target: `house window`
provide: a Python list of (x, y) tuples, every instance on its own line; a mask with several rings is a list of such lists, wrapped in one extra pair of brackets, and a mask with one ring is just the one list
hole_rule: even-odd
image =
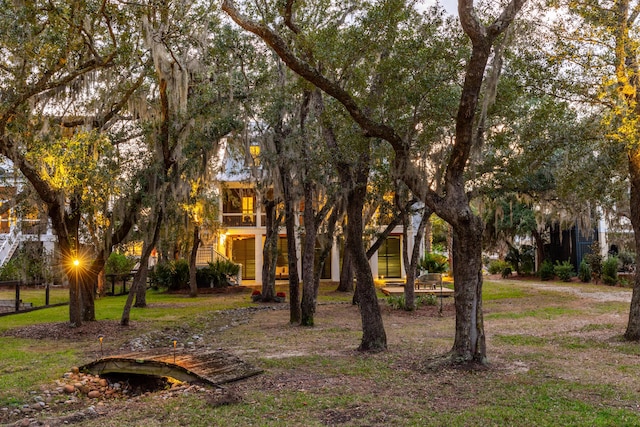
[(224, 194), (223, 201), (223, 226), (255, 226), (255, 196), (255, 191), (252, 189), (245, 188), (227, 189)]
[(390, 236), (385, 241), (378, 251), (378, 275), (387, 278), (401, 278), (401, 261), (400, 240), (400, 236)]
[(289, 279), (288, 253), (288, 238), (279, 236), (277, 244), (276, 274), (276, 279)]
[(255, 246), (255, 238), (251, 237), (234, 236), (231, 243), (232, 260), (237, 263), (242, 264), (242, 277), (249, 280), (254, 280), (256, 273)]
[(258, 164), (258, 158), (260, 154), (260, 146), (258, 145), (251, 145), (249, 148), (250, 154), (256, 164)]
[(242, 219), (243, 225), (253, 225), (254, 219), (254, 196), (242, 196)]

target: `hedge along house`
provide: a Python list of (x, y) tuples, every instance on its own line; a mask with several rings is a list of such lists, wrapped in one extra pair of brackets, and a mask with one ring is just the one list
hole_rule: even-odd
[[(219, 208), (219, 228), (215, 235), (205, 241), (200, 247), (198, 253), (198, 265), (204, 265), (209, 261), (227, 258), (242, 265), (241, 277), (244, 284), (262, 285), (263, 248), (266, 234), (266, 216), (263, 208), (265, 198), (273, 198), (273, 190), (262, 185), (256, 177), (256, 168), (259, 146), (251, 145), (247, 154), (235, 152), (226, 144), (221, 144), (221, 150), (217, 161), (222, 164), (216, 180)], [(406, 276), (402, 252), (403, 226), (398, 226), (393, 229), (380, 248), (370, 259), (370, 264), (374, 278), (393, 280), (401, 280)], [(321, 277), (322, 280), (339, 282), (343, 247), (342, 237), (338, 235), (333, 238), (331, 253), (325, 264)], [(287, 238), (283, 223), (278, 232), (278, 254), (276, 262), (276, 280), (284, 280), (289, 279)], [(370, 226), (382, 231), (388, 222), (384, 215), (373, 215), (377, 223)], [(296, 225), (299, 230), (302, 225), (302, 204), (300, 202), (300, 214), (296, 216)], [(411, 228), (416, 229), (420, 217), (415, 217)], [(302, 272), (300, 253), (298, 257), (298, 270)], [(409, 237), (409, 248), (413, 248), (413, 239)], [(298, 240), (297, 247), (300, 252), (302, 242)], [(416, 233), (411, 229), (408, 236), (412, 236)], [(253, 161), (254, 166), (246, 166)]]
[(629, 253), (634, 252), (633, 231), (628, 217), (615, 210), (606, 212), (601, 209), (597, 209), (590, 222), (584, 223), (576, 221), (569, 227), (562, 228), (558, 223), (550, 224), (547, 229), (548, 239), (543, 246), (544, 257), (539, 263), (547, 259), (554, 263), (558, 262), (569, 261), (577, 272), (580, 264), (586, 255), (592, 252), (593, 248), (597, 247), (600, 254), (604, 259), (610, 255), (618, 255), (624, 252)]

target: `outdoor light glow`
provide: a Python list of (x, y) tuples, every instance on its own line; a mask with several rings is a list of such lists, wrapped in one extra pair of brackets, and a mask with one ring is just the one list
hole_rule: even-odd
[(100, 347), (101, 357), (104, 357), (103, 346), (103, 341), (104, 337), (103, 335), (99, 335), (98, 338), (100, 343)]
[(75, 266), (79, 266), (80, 264), (80, 263), (79, 259), (74, 259), (73, 264)]

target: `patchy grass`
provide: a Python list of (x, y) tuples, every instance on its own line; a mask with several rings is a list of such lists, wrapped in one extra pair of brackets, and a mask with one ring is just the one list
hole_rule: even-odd
[(0, 337), (0, 346), (2, 350), (0, 360), (0, 406), (13, 405), (26, 400), (30, 390), (34, 389), (38, 384), (59, 378), (64, 371), (61, 367), (61, 362), (68, 363), (75, 365), (79, 360), (77, 349), (71, 346), (53, 341), (42, 341), (34, 342), (30, 340), (17, 339), (8, 337)]
[[(167, 425), (352, 426), (503, 426), (609, 426), (640, 425), (638, 378), (640, 346), (620, 340), (626, 323), (625, 302), (598, 300), (602, 287), (587, 286), (583, 295), (516, 281), (485, 282), (485, 324), (490, 364), (486, 369), (468, 370), (428, 367), (428, 361), (450, 350), (453, 341), (455, 320), (452, 299), (445, 299), (442, 316), (438, 307), (424, 306), (410, 313), (380, 304), (389, 344), (388, 352), (365, 354), (355, 351), (362, 335), (358, 308), (350, 304), (351, 296), (334, 292), (335, 284), (322, 286), (313, 329), (290, 325), (287, 305), (251, 304), (248, 294), (203, 295), (196, 298), (152, 292), (148, 295), (149, 308), (132, 310), (133, 326), (111, 337), (109, 352), (116, 352), (122, 343), (160, 331), (190, 337), (196, 334), (204, 336), (203, 346), (221, 348), (265, 370), (264, 374), (224, 386), (232, 398), (223, 403), (211, 401), (204, 392), (168, 396), (162, 393), (153, 393), (132, 399), (105, 403), (105, 415), (81, 420), (83, 426), (163, 426)], [(57, 341), (0, 336), (0, 406), (21, 406), (32, 392), (49, 384), (72, 366), (95, 358), (96, 340), (94, 335), (82, 335)], [(0, 330), (6, 334), (32, 323), (65, 322), (67, 307), (5, 317)], [(120, 318), (124, 297), (109, 297), (97, 301), (97, 318), (113, 324)], [(65, 416), (63, 408), (48, 417)], [(581, 284), (570, 284), (575, 289), (582, 290)], [(85, 408), (97, 402), (85, 401)]]
[(527, 291), (527, 289), (518, 284), (514, 283), (490, 282), (485, 282), (483, 286), (483, 301), (491, 301), (509, 299), (524, 298), (532, 295), (533, 291)]
[(615, 328), (615, 325), (611, 323), (595, 324), (591, 323), (589, 324), (584, 326), (580, 328), (581, 333), (582, 332), (586, 332), (597, 331), (610, 330)]
[(529, 335), (496, 335), (494, 338), (498, 341), (507, 344), (517, 346), (543, 346), (548, 344), (549, 340), (545, 338)]
[(550, 319), (556, 318), (562, 316), (580, 314), (582, 311), (578, 309), (559, 306), (554, 307), (543, 307), (521, 311), (513, 312), (491, 313), (486, 315), (484, 319), (518, 319), (527, 318)]

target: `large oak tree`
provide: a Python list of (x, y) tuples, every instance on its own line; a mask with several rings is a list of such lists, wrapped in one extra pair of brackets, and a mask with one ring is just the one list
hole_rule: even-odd
[[(425, 185), (424, 175), (413, 161), (412, 141), (402, 129), (394, 127), (378, 118), (359, 95), (346, 89), (340, 80), (341, 75), (330, 75), (322, 71), (326, 65), (315, 61), (313, 55), (313, 44), (306, 34), (276, 27), (268, 16), (257, 17), (249, 10), (241, 11), (232, 0), (225, 0), (222, 7), (240, 26), (262, 38), (283, 60), (290, 68), (341, 103), (366, 136), (383, 139), (391, 145), (395, 154), (395, 170), (411, 190), (441, 217), (452, 225), (454, 236), (453, 254), (454, 262), (456, 325), (455, 341), (451, 353), (452, 360), (462, 362), (486, 362), (486, 350), (482, 310), (482, 221), (472, 210), (464, 181), (471, 150), (475, 142), (474, 128), (480, 92), (493, 45), (510, 25), (524, 4), (524, 0), (513, 0), (487, 24), (480, 20), (472, 0), (459, 0), (458, 12), (461, 25), (471, 44), (471, 51), (464, 67), (464, 79), (455, 122), (455, 137), (446, 166), (442, 191), (438, 193)], [(388, 1), (372, 6), (362, 12), (364, 19), (377, 17), (377, 35), (395, 37), (395, 30), (389, 26), (398, 23), (388, 19), (395, 10), (407, 10), (401, 2)], [(293, 14), (304, 19), (305, 7), (292, 0), (288, 0), (282, 9), (273, 8), (267, 12), (275, 16), (281, 10), (284, 21)], [(367, 44), (374, 33), (362, 34), (362, 42)], [(335, 5), (325, 5), (329, 12), (340, 8)], [(354, 20), (358, 22), (359, 18), (354, 16), (344, 20), (345, 24)], [(387, 52), (380, 52), (380, 60), (384, 59)], [(338, 31), (342, 25), (335, 23), (334, 30)], [(411, 88), (404, 88), (410, 94)], [(422, 66), (430, 67), (428, 62)]]

